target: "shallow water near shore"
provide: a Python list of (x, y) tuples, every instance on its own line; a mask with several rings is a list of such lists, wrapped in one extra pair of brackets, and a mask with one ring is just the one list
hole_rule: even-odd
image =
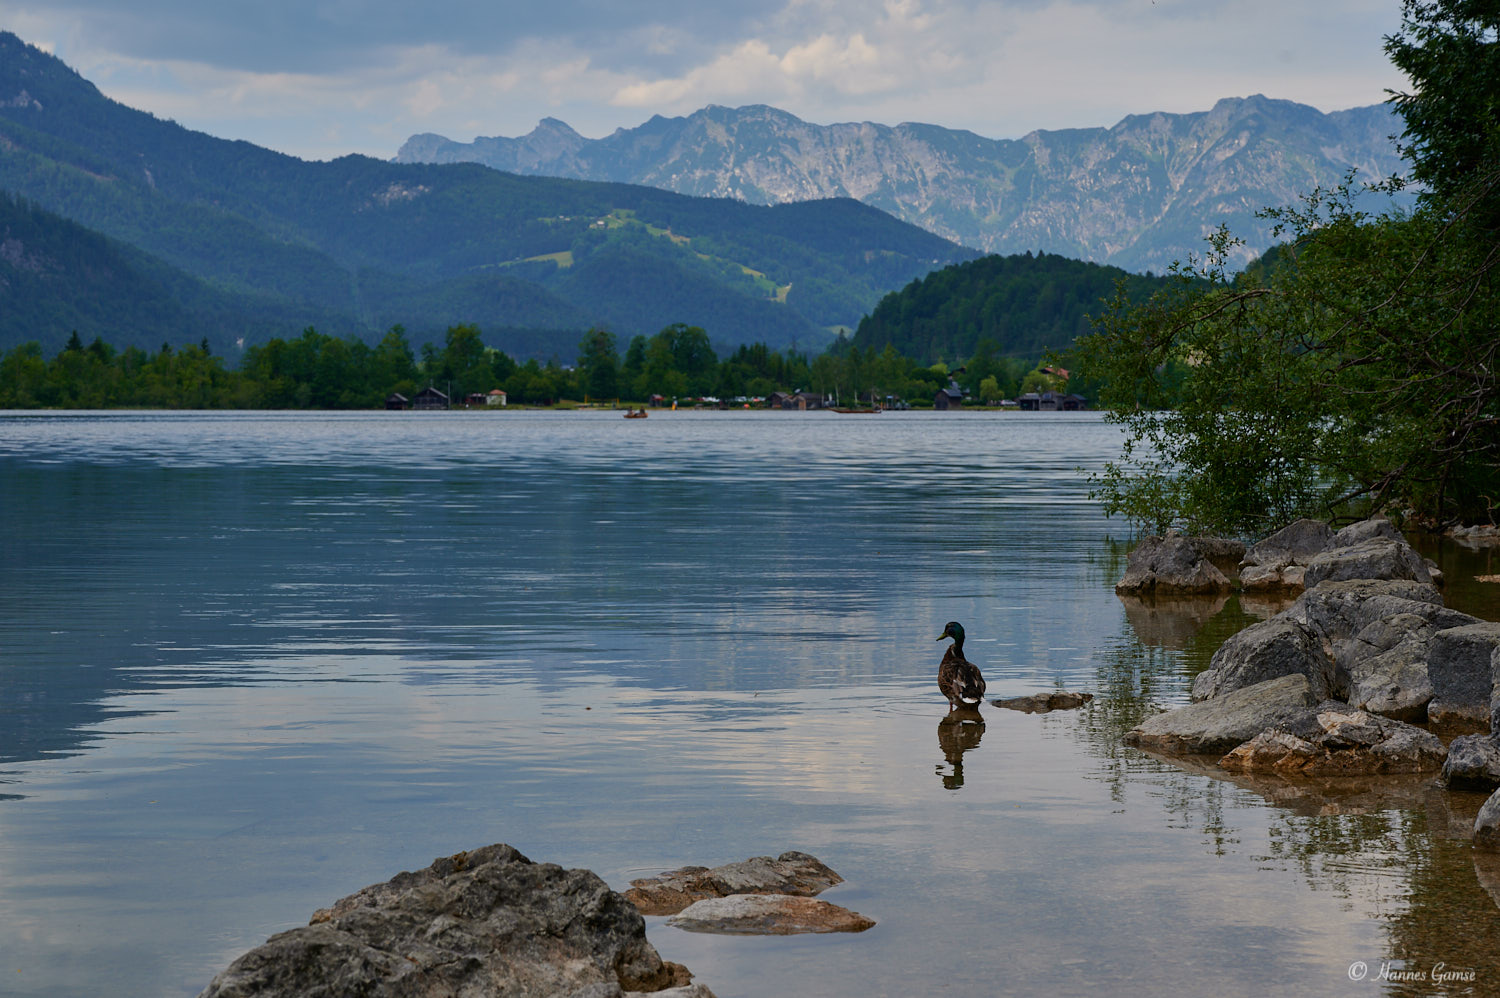
[[(354, 890), (460, 850), (503, 840), (536, 860), (592, 869), (620, 890), (635, 876), (798, 849), (820, 857), (848, 880), (822, 896), (878, 920), (856, 936), (757, 938), (693, 935), (648, 918), (649, 939), (724, 998), (780, 995), (1482, 994), (1500, 992), (1500, 864), (1477, 863), (1463, 835), (1484, 797), (1437, 791), (1430, 777), (1297, 787), (1245, 780), (1121, 747), (1120, 735), (1148, 713), (1180, 701), (1219, 641), (1274, 608), (1233, 599), (1150, 606), (1123, 603), (1111, 590), (1123, 569), (1126, 526), (1103, 518), (1080, 474), (1117, 455), (1119, 433), (1092, 414), (890, 414), (659, 412), (628, 422), (614, 413), (0, 414), (0, 906), (0, 994), (194, 995), (234, 957)], [(934, 682), (944, 621), (961, 620), (995, 698), (1061, 688), (1095, 693), (1087, 709), (1034, 716), (985, 706), (982, 725), (952, 726)], [(1460, 608), (1490, 616), (1500, 587), (1471, 582), (1489, 556), (1436, 546)]]

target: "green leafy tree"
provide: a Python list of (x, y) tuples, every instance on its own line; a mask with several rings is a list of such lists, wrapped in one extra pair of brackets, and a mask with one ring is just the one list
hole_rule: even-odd
[(1413, 213), (1370, 216), (1357, 209), (1353, 177), (1332, 192), (1317, 191), (1297, 206), (1267, 211), (1284, 243), (1257, 265), (1233, 276), (1224, 265), (1234, 240), (1221, 228), (1204, 257), (1173, 267), (1169, 285), (1143, 304), (1132, 304), (1122, 286), (1077, 354), (1079, 366), (1101, 381), (1102, 400), (1128, 432), (1123, 458), (1094, 481), (1107, 510), (1158, 530), (1169, 522), (1250, 536), (1264, 534), (1300, 515), (1330, 516), (1374, 507), (1432, 524), (1489, 517), (1500, 494), (1500, 387), (1497, 383), (1500, 317), (1495, 230), (1500, 184), (1496, 142), (1500, 71), (1496, 32), (1500, 9), (1488, 2), (1407, 0), (1401, 33), (1387, 40), (1387, 50), (1412, 79), (1413, 92), (1392, 97), (1406, 123), (1405, 148), (1427, 190)]
[[(1401, 151), (1413, 161), (1413, 178), (1428, 187), (1432, 196), (1449, 201), (1500, 167), (1500, 5), (1491, 0), (1404, 0), (1402, 30), (1386, 39), (1385, 51), (1412, 82), (1412, 90), (1394, 94), (1392, 100), (1405, 122)], [(1500, 203), (1491, 184), (1483, 220), (1488, 226), (1500, 222)]]
[(586, 395), (595, 400), (613, 399), (619, 396), (619, 361), (614, 333), (596, 327), (590, 329), (583, 337), (579, 350), (578, 367)]

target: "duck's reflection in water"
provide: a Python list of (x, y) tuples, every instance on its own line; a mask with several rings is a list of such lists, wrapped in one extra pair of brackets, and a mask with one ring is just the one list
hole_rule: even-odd
[(985, 730), (985, 723), (977, 708), (966, 707), (951, 711), (938, 722), (938, 742), (946, 763), (935, 767), (946, 789), (958, 789), (964, 784), (963, 753), (978, 747)]

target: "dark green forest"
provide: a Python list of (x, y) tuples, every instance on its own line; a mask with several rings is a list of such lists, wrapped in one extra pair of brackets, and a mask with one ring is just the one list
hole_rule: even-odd
[(926, 364), (945, 360), (957, 363), (975, 353), (982, 341), (988, 341), (1009, 357), (1035, 357), (1069, 348), (1076, 338), (1091, 331), (1090, 315), (1101, 312), (1101, 302), (1112, 298), (1121, 283), (1129, 300), (1142, 301), (1165, 285), (1165, 278), (1138, 275), (1116, 268), (1052, 255), (1028, 253), (1008, 256), (990, 256), (935, 271), (910, 283), (900, 293), (887, 296), (859, 325), (853, 341), (859, 347), (881, 349), (888, 345)]

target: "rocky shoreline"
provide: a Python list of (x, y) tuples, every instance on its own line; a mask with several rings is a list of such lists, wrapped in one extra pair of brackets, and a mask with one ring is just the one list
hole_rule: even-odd
[[(1386, 518), (1374, 518), (1334, 531), (1320, 521), (1300, 520), (1242, 553), (1237, 572), (1241, 593), (1298, 594), (1284, 610), (1226, 639), (1193, 685), (1190, 704), (1149, 718), (1125, 735), (1126, 744), (1169, 756), (1213, 754), (1221, 771), (1268, 775), (1286, 779), (1438, 772), (1445, 788), (1495, 791), (1476, 819), (1473, 834), (1476, 850), (1500, 850), (1500, 657), (1500, 625), (1444, 607), (1438, 566), (1418, 554)], [(1233, 543), (1171, 534), (1142, 541), (1132, 553), (1117, 592), (1129, 597), (1222, 598), (1234, 585), (1208, 555), (1232, 550)]]
[(593, 872), (533, 862), (509, 845), (497, 844), (435, 860), (430, 866), (363, 889), (313, 914), (308, 925), (273, 936), (219, 973), (198, 998), (332, 998), (354, 994), (375, 998), (433, 998), (584, 994), (594, 998), (714, 998), (683, 965), (663, 960), (646, 938), (643, 913), (672, 916), (668, 924), (693, 932), (774, 935), (863, 931), (876, 925), (872, 919), (813, 897), (844, 879), (816, 858), (796, 851), (710, 868), (694, 866), (635, 881), (624, 894), (614, 892)]

